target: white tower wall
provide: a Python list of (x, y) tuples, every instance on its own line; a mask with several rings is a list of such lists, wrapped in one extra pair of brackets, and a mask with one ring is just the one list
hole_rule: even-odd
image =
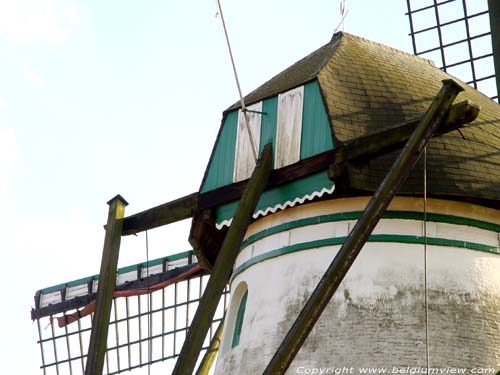
[[(289, 369), (288, 374), (309, 373), (314, 368), (330, 369), (345, 367), (356, 373), (361, 367), (382, 368), (426, 366), (426, 325), (428, 330), (429, 363), (431, 367), (497, 367), (500, 363), (500, 212), (471, 204), (441, 200), (429, 199), (427, 205), (427, 267), (424, 271), (423, 203), (422, 199), (397, 197), (390, 205), (387, 218), (382, 219)], [(261, 374), (358, 217), (370, 198), (364, 197), (332, 200), (307, 204), (282, 211), (257, 220), (249, 228), (243, 248), (236, 261), (231, 285), (236, 297), (230, 304), (215, 374)], [(239, 343), (232, 348), (234, 329), (241, 298), (246, 289), (248, 294)], [(425, 271), (427, 276), (428, 325), (425, 318)]]

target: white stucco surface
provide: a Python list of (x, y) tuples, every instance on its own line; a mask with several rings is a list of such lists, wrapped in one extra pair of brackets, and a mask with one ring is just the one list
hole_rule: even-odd
[[(427, 224), (427, 236), (445, 240), (442, 245), (424, 245), (419, 243), (373, 242), (367, 243), (289, 369), (288, 374), (296, 374), (298, 369), (319, 367), (390, 368), (397, 366), (426, 366), (426, 343), (429, 347), (429, 362), (431, 367), (494, 367), (500, 365), (500, 255), (492, 252), (466, 249), (468, 243), (500, 247), (498, 231), (461, 224), (434, 222)], [(216, 369), (216, 374), (261, 374), (313, 289), (339, 249), (341, 245), (316, 247), (294, 251), (294, 246), (317, 240), (345, 237), (354, 224), (354, 219), (299, 227), (262, 238), (244, 248), (238, 258), (234, 269), (241, 269), (231, 281), (232, 288), (245, 283), (249, 291), (240, 344), (234, 348), (228, 347), (229, 334), (224, 335)], [(367, 198), (352, 198), (313, 203), (290, 209), (263, 218), (251, 224), (247, 237), (282, 224), (302, 219), (335, 213), (362, 210), (367, 203)], [(429, 200), (428, 211), (500, 224), (500, 213), (494, 210), (457, 202)], [(423, 224), (420, 220), (383, 219), (374, 231), (373, 235), (406, 236), (419, 239), (423, 237)], [(398, 211), (421, 212), (422, 201), (414, 198), (397, 198), (388, 209)], [(265, 258), (274, 251), (282, 249), (282, 255)], [(246, 267), (241, 267), (258, 257), (261, 261)], [(232, 304), (228, 311), (228, 319), (236, 313)]]

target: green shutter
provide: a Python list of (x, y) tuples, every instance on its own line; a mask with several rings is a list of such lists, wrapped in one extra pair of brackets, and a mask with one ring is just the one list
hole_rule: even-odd
[(332, 134), (327, 114), (323, 102), (318, 83), (316, 80), (304, 85), (303, 121), (302, 126), (301, 153), (301, 159), (315, 155), (333, 148)]
[(233, 176), (235, 153), (235, 148), (237, 132), (238, 114), (238, 109), (227, 114), (220, 134), (216, 144), (212, 159), (209, 166), (206, 178), (201, 189), (201, 192), (206, 192), (231, 183), (233, 182)]
[(260, 145), (259, 154), (262, 152), (264, 147), (267, 143), (272, 142), (273, 146), (273, 163), (274, 161), (274, 155), (276, 148), (276, 137), (277, 117), (278, 97), (274, 96), (263, 101), (262, 110), (264, 114), (262, 116), (261, 128)]
[(240, 340), (243, 322), (246, 305), (248, 290), (247, 290), (243, 296), (240, 303), (237, 314), (236, 319), (233, 336), (232, 344), (232, 348), (236, 347), (239, 344)]

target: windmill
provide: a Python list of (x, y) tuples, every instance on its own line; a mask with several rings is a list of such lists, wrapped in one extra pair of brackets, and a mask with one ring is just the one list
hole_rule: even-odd
[[(342, 311), (327, 304), (363, 244), (367, 241), (364, 252), (369, 254), (380, 244), (394, 243), (408, 250), (408, 255), (415, 261), (414, 245), (430, 247), (429, 251), (454, 249), (474, 261), (485, 253), (490, 266), (498, 261), (498, 245), (493, 240), (498, 231), (498, 186), (494, 170), (485, 172), (486, 165), (498, 165), (498, 154), (484, 160), (488, 150), (498, 148), (494, 136), (498, 134), (498, 106), (472, 89), (447, 81), (440, 90), (440, 80), (450, 78), (422, 60), (341, 32), (327, 44), (246, 96), (246, 112), (237, 103), (225, 110), (221, 128), (200, 191), (132, 216), (124, 216), (125, 200), (118, 196), (111, 201), (100, 277), (90, 277), (39, 291), (32, 317), (36, 320), (62, 312), (60, 332), (54, 324), (50, 326), (50, 338), (41, 340), (42, 358), (51, 351), (52, 361), (43, 360), (45, 373), (57, 373), (64, 367), (72, 371), (85, 368), (85, 332), (93, 335), (92, 364), (103, 360), (107, 373), (115, 373), (180, 355), (175, 374), (191, 374), (209, 330), (213, 350), (219, 341), (214, 329), (221, 320), (224, 308), (228, 306), (217, 373), (284, 373), (298, 352), (296, 369), (305, 369), (316, 345), (325, 344), (320, 315), (342, 317)], [(190, 238), (194, 251), (127, 267), (113, 274), (121, 236), (137, 233), (190, 217), (194, 218)], [(429, 328), (427, 318), (412, 339), (426, 343), (413, 351), (434, 366), (433, 345), (442, 350), (433, 335), (446, 333), (444, 326), (436, 332)], [(431, 136), (428, 157), (432, 170), (419, 163), (387, 211), (387, 205)], [(358, 297), (355, 280), (348, 280), (354, 289), (343, 288), (344, 307), (351, 308)], [(91, 328), (88, 304), (96, 298), (97, 283), (109, 291), (97, 304)], [(423, 223), (433, 234), (391, 232), (405, 226), (409, 220), (414, 231)], [(342, 327), (366, 329), (361, 320), (331, 319)], [(258, 138), (259, 161), (252, 158), (249, 133)], [(229, 280), (234, 292), (230, 303), (219, 302)], [(248, 336), (251, 317), (256, 331), (266, 336), (265, 340)], [(459, 161), (467, 174), (448, 170), (449, 163)], [(257, 312), (262, 306), (278, 315), (268, 320)], [(128, 328), (135, 323), (144, 334), (134, 338)], [(422, 172), (429, 172), (429, 189), (422, 189)], [(494, 355), (490, 341), (479, 347), (489, 356)], [(185, 337), (177, 336), (190, 326), (182, 351), (177, 346)], [(110, 314), (112, 318), (107, 328), (98, 314)], [(397, 255), (393, 266), (409, 268)], [(340, 254), (327, 270), (318, 266), (327, 265), (335, 253)], [(467, 139), (481, 143), (482, 148), (468, 147)], [(435, 199), (425, 207), (424, 192)], [(370, 233), (382, 216), (380, 232)], [(342, 330), (329, 326), (325, 332), (339, 334)], [(186, 295), (181, 302), (175, 297), (181, 288)], [(392, 292), (392, 284), (381, 284), (379, 288)], [(177, 316), (185, 314), (184, 324), (177, 326)], [(465, 126), (463, 139), (453, 131)], [(418, 317), (424, 316), (422, 306), (416, 303)], [(484, 310), (480, 323), (494, 312)], [(353, 267), (354, 276), (362, 278), (363, 272)], [(299, 351), (309, 333), (313, 339)], [(203, 372), (210, 362), (209, 355), (201, 366)], [(384, 254), (384, 261), (391, 265), (391, 254)], [(117, 280), (117, 288), (102, 286)], [(171, 322), (175, 327), (164, 329), (163, 322)], [(253, 356), (240, 361), (245, 350)], [(392, 176), (387, 184), (380, 184), (386, 175)], [(444, 231), (448, 237), (438, 238), (435, 233)], [(349, 355), (337, 347), (335, 355)], [(318, 319), (320, 329), (310, 333)], [(197, 316), (188, 316), (199, 305)], [(280, 327), (269, 336), (269, 327)], [(456, 355), (479, 355), (470, 351)], [(155, 327), (162, 327), (162, 332), (155, 335)], [(160, 346), (162, 355), (152, 354)], [(327, 282), (317, 283), (322, 274)], [(246, 133), (245, 125), (256, 131)], [(109, 309), (99, 313), (99, 305)], [(330, 250), (325, 263), (324, 250)], [(162, 316), (156, 324), (155, 314)], [(409, 353), (395, 351), (403, 357)]]

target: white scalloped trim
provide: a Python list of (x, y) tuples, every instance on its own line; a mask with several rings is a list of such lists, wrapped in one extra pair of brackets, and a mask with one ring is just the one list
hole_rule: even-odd
[[(335, 184), (330, 189), (324, 188), (319, 191), (315, 191), (302, 197), (298, 197), (291, 201), (287, 201), (282, 204), (278, 204), (272, 207), (269, 207), (264, 210), (260, 210), (253, 214), (253, 218), (255, 219), (261, 216), (265, 216), (271, 213), (275, 213), (278, 211), (283, 210), (289, 207), (293, 207), (298, 204), (302, 204), (307, 201), (310, 201), (317, 197), (321, 197), (326, 194), (332, 194), (335, 189)], [(225, 220), (220, 223), (216, 223), (216, 228), (220, 230), (224, 227), (229, 227), (232, 221), (232, 217), (231, 219)]]

